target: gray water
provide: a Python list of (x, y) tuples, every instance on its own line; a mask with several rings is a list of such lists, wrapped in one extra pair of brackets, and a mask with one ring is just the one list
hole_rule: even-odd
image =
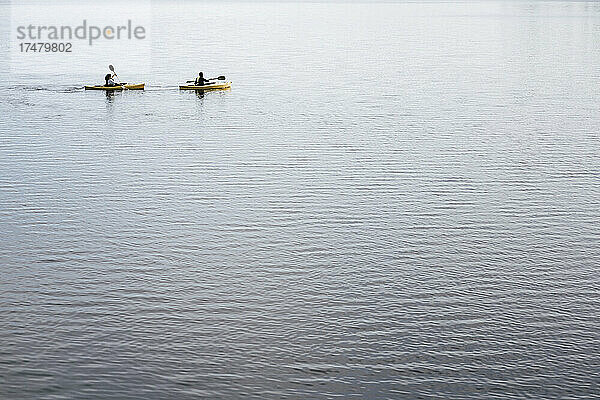
[[(99, 83), (106, 72), (105, 61), (87, 73), (39, 73), (47, 57), (25, 70), (10, 69), (11, 58), (3, 56), (0, 95), (0, 399), (388, 398), (600, 398), (600, 159), (600, 3), (516, 1), (397, 3), (220, 3), (152, 1), (151, 54), (146, 73), (117, 69), (123, 80), (146, 81), (147, 91), (110, 94), (82, 90), (84, 84)], [(202, 94), (178, 91), (176, 85), (201, 70), (233, 80), (232, 90)], [(2, 37), (9, 38), (10, 4), (0, 5)]]

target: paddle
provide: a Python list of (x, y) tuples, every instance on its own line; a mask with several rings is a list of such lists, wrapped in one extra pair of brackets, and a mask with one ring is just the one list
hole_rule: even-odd
[(109, 65), (109, 70), (111, 70), (115, 76), (119, 81), (120, 84), (120, 79), (116, 73), (113, 65)]
[(124, 89), (128, 89), (124, 86), (128, 83), (124, 83), (120, 81), (120, 79), (116, 73), (113, 65), (109, 65), (109, 69), (113, 72), (115, 76), (118, 80), (118, 83), (121, 87), (122, 85)]
[[(219, 76), (219, 77), (207, 79), (207, 80), (211, 81), (209, 80), (224, 80), (227, 78), (224, 76)], [(196, 81), (194, 80), (190, 80), (186, 81), (186, 83), (193, 83)]]

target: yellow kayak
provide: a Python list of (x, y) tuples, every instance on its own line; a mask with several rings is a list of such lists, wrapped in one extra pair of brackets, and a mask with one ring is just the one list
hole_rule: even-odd
[(85, 86), (85, 90), (98, 90), (115, 91), (127, 89), (130, 90), (144, 90), (145, 84), (143, 83), (141, 84), (130, 84), (119, 86), (103, 86), (99, 85), (95, 86)]
[(199, 86), (193, 85), (181, 85), (180, 84), (179, 89), (184, 90), (210, 90), (227, 89), (231, 87), (231, 82), (225, 82), (223, 83), (217, 83)]

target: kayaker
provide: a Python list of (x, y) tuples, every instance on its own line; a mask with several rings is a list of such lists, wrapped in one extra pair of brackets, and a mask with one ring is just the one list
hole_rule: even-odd
[(105, 77), (105, 86), (110, 87), (117, 86), (113, 79), (114, 75), (109, 73)]
[(203, 72), (199, 72), (199, 76), (196, 78), (195, 83), (196, 86), (202, 86), (208, 83), (210, 83), (211, 82), (203, 77)]

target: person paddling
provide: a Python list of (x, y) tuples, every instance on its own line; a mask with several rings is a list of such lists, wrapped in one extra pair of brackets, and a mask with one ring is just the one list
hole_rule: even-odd
[(210, 80), (204, 78), (203, 73), (204, 72), (199, 72), (199, 76), (196, 78), (195, 83), (196, 86), (203, 86), (208, 83), (210, 83)]
[(109, 87), (118, 86), (113, 80), (114, 74), (110, 74), (105, 75), (105, 86)]

